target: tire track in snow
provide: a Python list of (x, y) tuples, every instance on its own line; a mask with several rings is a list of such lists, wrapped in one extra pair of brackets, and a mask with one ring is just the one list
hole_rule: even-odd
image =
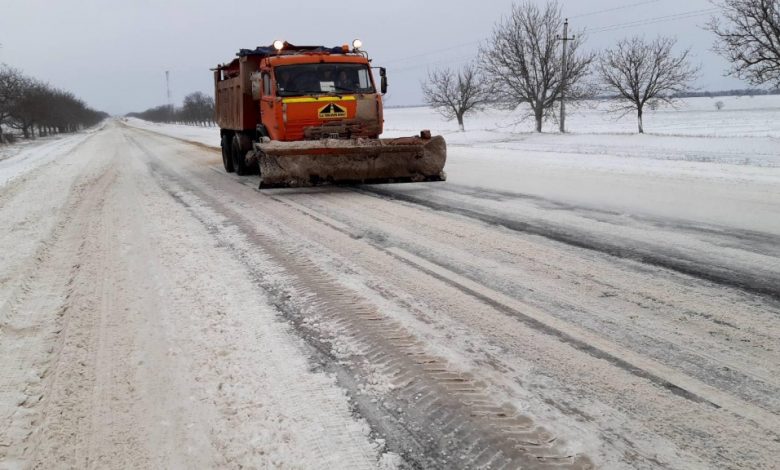
[[(657, 251), (641, 250), (622, 245), (606, 243), (601, 239), (582, 232), (570, 232), (555, 226), (537, 221), (533, 223), (519, 221), (470, 209), (437, 202), (425, 197), (416, 197), (410, 194), (389, 189), (382, 189), (382, 185), (363, 185), (353, 190), (379, 197), (411, 203), (439, 211), (452, 213), (478, 220), (491, 225), (501, 226), (511, 230), (539, 236), (575, 247), (590, 250), (663, 268), (721, 285), (737, 288), (747, 292), (768, 297), (780, 305), (780, 276), (768, 276), (764, 273), (759, 274), (743, 271), (736, 273), (729, 267), (713, 265), (703, 266), (697, 259), (690, 259), (683, 253), (661, 253)], [(506, 192), (479, 189), (479, 198), (518, 198), (534, 200), (564, 208), (575, 208), (538, 197)], [(765, 248), (776, 249), (780, 241), (775, 237), (748, 231), (730, 231), (741, 238)], [(213, 152), (219, 152), (218, 148), (208, 146), (198, 142), (147, 129), (125, 126), (135, 130), (195, 145)], [(465, 186), (454, 185), (450, 183), (428, 183), (440, 190), (474, 195), (476, 190)], [(682, 228), (703, 232), (714, 232), (706, 227), (686, 225)], [(666, 225), (667, 221), (649, 220), (650, 224)], [(722, 235), (723, 231), (713, 235)]]
[[(607, 338), (623, 347), (677, 369), (721, 390), (727, 390), (744, 400), (773, 411), (778, 411), (777, 391), (780, 386), (772, 367), (761, 367), (761, 363), (776, 357), (770, 353), (780, 331), (773, 321), (779, 310), (771, 310), (771, 302), (761, 302), (768, 310), (743, 305), (733, 306), (731, 302), (759, 302), (759, 298), (737, 291), (720, 293), (721, 288), (674, 272), (575, 248), (507, 230), (496, 230), (472, 219), (432, 211), (424, 207), (402, 204), (369, 195), (361, 195), (344, 189), (324, 190), (287, 194), (284, 198), (310, 208), (319, 215), (327, 212), (329, 223), (337, 224), (355, 238), (368, 239), (380, 247), (397, 247), (511, 298), (520, 299), (562, 320)], [(713, 337), (728, 334), (725, 345)]]
[(468, 186), (460, 185), (449, 182), (445, 185), (436, 185), (435, 190), (478, 199), (497, 201), (529, 201), (542, 208), (554, 211), (570, 211), (591, 220), (615, 224), (623, 222), (625, 218), (662, 229), (672, 229), (695, 235), (703, 235), (710, 236), (719, 241), (725, 246), (732, 246), (737, 244), (741, 247), (747, 246), (760, 252), (780, 256), (780, 238), (767, 233), (702, 223), (696, 223), (683, 220), (675, 220), (645, 215), (633, 214), (627, 214), (620, 212), (560, 202), (534, 195)]
[[(470, 279), (457, 274), (433, 262), (399, 248), (389, 247), (370, 241), (374, 247), (389, 253), (398, 259), (436, 278), (463, 290), (497, 309), (522, 320), (534, 328), (553, 336), (595, 357), (606, 360), (626, 371), (656, 384), (675, 394), (698, 403), (705, 403), (717, 408), (724, 408), (735, 414), (751, 420), (770, 431), (780, 428), (780, 417), (771, 412), (728, 394), (683, 373), (633, 352), (573, 325), (560, 320), (527, 304), (511, 298)], [(313, 218), (353, 237), (361, 235), (341, 223), (311, 209), (300, 205), (284, 197), (269, 196)]]
[[(161, 176), (161, 185), (170, 187), (172, 181), (225, 220), (218, 226), (195, 205), (173, 189), (172, 196), (190, 209), (193, 215), (211, 228), (220, 242), (236, 252), (236, 257), (253, 272), (259, 285), (275, 297), (276, 305), (300, 330), (305, 338), (333, 361), (337, 360), (332, 351), (338, 337), (314, 338), (322, 334), (306, 326), (307, 311), (317, 311), (319, 316), (328, 320), (339, 330), (339, 335), (359, 344), (365, 355), (393, 384), (383, 405), (364, 400), (362, 406), (367, 408), (363, 414), (374, 426), (389, 430), (387, 423), (376, 422), (378, 418), (392, 419), (414, 442), (417, 452), (408, 452), (402, 447), (397, 450), (406, 458), (417, 463), (423, 468), (477, 467), (496, 468), (523, 466), (538, 468), (593, 468), (589, 457), (568, 454), (564, 443), (509, 404), (494, 403), (483, 384), (469, 374), (460, 373), (444, 359), (428, 354), (419, 340), (358, 295), (335, 281), (294, 248), (280, 246), (279, 242), (257, 231), (251, 222), (157, 162), (157, 157), (136, 140), (132, 141), (150, 157), (150, 167)], [(260, 255), (268, 257), (289, 276), (288, 287), (280, 288), (268, 274), (257, 268), (250, 260)], [(228, 234), (235, 228), (250, 242), (245, 248)], [(341, 370), (354, 380), (372, 373), (362, 370)]]
[[(633, 438), (641, 441), (645, 435), (643, 426), (649, 426), (654, 428), (656, 432), (663, 436), (675, 436), (672, 442), (683, 445), (690, 444), (690, 439), (696, 440), (701, 438), (702, 442), (697, 442), (698, 447), (694, 447), (695, 452), (706, 452), (698, 454), (704, 456), (710, 446), (715, 445), (722, 446), (724, 452), (720, 458), (706, 454), (710, 462), (719, 462), (723, 463), (728, 462), (732, 465), (739, 461), (747, 456), (751, 455), (755, 458), (759, 451), (738, 438), (743, 434), (738, 434), (740, 429), (748, 433), (744, 435), (750, 436), (750, 433), (760, 431), (750, 426), (744, 426), (744, 424), (737, 427), (737, 431), (728, 434), (732, 434), (731, 438), (725, 438), (721, 440), (717, 439), (715, 435), (711, 435), (712, 441), (703, 442), (703, 441), (710, 432), (709, 430), (718, 429), (719, 426), (728, 422), (732, 423), (736, 423), (743, 420), (736, 418), (726, 418), (730, 413), (712, 411), (712, 413), (705, 411), (706, 407), (691, 405), (683, 405), (684, 400), (673, 400), (670, 398), (666, 404), (671, 406), (674, 412), (666, 415), (658, 410), (655, 411), (656, 419), (665, 415), (665, 421), (661, 423), (657, 422), (653, 423), (653, 418), (652, 414), (645, 419), (642, 415), (633, 415), (636, 423), (643, 430), (638, 434), (634, 434)], [(256, 202), (250, 201), (245, 192), (243, 192), (220, 182), (219, 179), (225, 179), (225, 175), (221, 170), (216, 172), (221, 174), (218, 179), (215, 174), (212, 178), (202, 173), (217, 169), (215, 165), (217, 159), (209, 158), (203, 158), (207, 156), (203, 155), (194, 159), (191, 165), (184, 163), (184, 160), (178, 163), (183, 163), (187, 169), (187, 179), (198, 183), (199, 188), (203, 186), (202, 182), (206, 182), (207, 192), (215, 192), (223, 202), (228, 201), (229, 205), (236, 204), (236, 210), (244, 214), (245, 218), (254, 218), (250, 214), (254, 208), (260, 221), (264, 215), (265, 198), (261, 196), (261, 202)], [(317, 232), (316, 224), (312, 225), (313, 229), (309, 230), (302, 228), (307, 225), (305, 222), (297, 220), (293, 215), (286, 216), (289, 211), (272, 210), (272, 212), (301, 231), (300, 233), (310, 237)], [(685, 421), (681, 421), (671, 416), (678, 412), (684, 415), (689, 412), (700, 413), (703, 419), (705, 415), (711, 418), (707, 418), (699, 424), (709, 423), (708, 428), (697, 428), (697, 423), (692, 423), (689, 429)], [(614, 442), (620, 448), (621, 444), (619, 444), (615, 441), (622, 441), (623, 437), (622, 431), (630, 429), (631, 425), (624, 428), (620, 423), (611, 423), (616, 426), (615, 433), (607, 432), (602, 435), (606, 442)], [(631, 456), (627, 462), (632, 462), (636, 463), (639, 461), (634, 460), (637, 456), (636, 451), (640, 448), (639, 441), (631, 443), (631, 434), (629, 433), (629, 439), (625, 448), (627, 452), (626, 456)], [(360, 250), (358, 243), (362, 243), (366, 241), (363, 237), (351, 237), (354, 242), (343, 241), (343, 249), (347, 249)], [(626, 415), (620, 414), (624, 418), (630, 418), (632, 414), (642, 410), (649, 411), (640, 400), (635, 403), (637, 408), (628, 410)], [(640, 450), (639, 454), (645, 460), (639, 460), (652, 467), (653, 457), (658, 457), (654, 450), (650, 450), (645, 456)], [(254, 189), (255, 185), (255, 178), (228, 178), (239, 182)], [(674, 460), (669, 460), (668, 456), (655, 461), (655, 466), (668, 465)], [(336, 244), (332, 246), (323, 242), (322, 247), (327, 251), (331, 249), (341, 251)], [(337, 243), (338, 236), (332, 235), (328, 235), (326, 238), (332, 243)], [(658, 425), (662, 427), (669, 425), (669, 434), (661, 429), (653, 425)], [(619, 409), (625, 402), (620, 398), (616, 403)], [(737, 444), (732, 447), (729, 446), (729, 439), (735, 442), (741, 442), (741, 444)], [(273, 223), (277, 230), (281, 230), (286, 233), (279, 224)], [(409, 275), (411, 270), (407, 269), (402, 269), (399, 264), (399, 269)], [(273, 191), (269, 192), (265, 191), (264, 195), (274, 195), (278, 193)], [(478, 332), (482, 330), (475, 324), (471, 326)], [(179, 150), (179, 153), (189, 153), (193, 150)], [(392, 276), (390, 276), (391, 284), (387, 287), (392, 288), (394, 284)], [(591, 361), (582, 357), (584, 365)], [(324, 219), (328, 217), (319, 212), (319, 217)], [(765, 449), (769, 449), (773, 446), (770, 442), (767, 447), (761, 446)], [(766, 460), (751, 460), (755, 463), (760, 462), (766, 462)], [(599, 433), (613, 430), (611, 429), (601, 429)], [(615, 374), (621, 376), (629, 374), (623, 374), (622, 371)], [(603, 366), (606, 368), (602, 372), (606, 374), (609, 367)], [(489, 320), (487, 324), (493, 324), (495, 327), (495, 322)], [(648, 408), (654, 408), (651, 404), (647, 402)], [(612, 381), (605, 378), (605, 383), (609, 383)], [(576, 407), (571, 413), (578, 413)], [(350, 228), (341, 224), (340, 228)], [(286, 194), (296, 194), (296, 192), (287, 192)], [(577, 402), (579, 400), (575, 397), (571, 397)], [(374, 250), (366, 250), (367, 254)], [(641, 388), (649, 388), (645, 384)], [(436, 312), (443, 315), (446, 312)], [(491, 317), (485, 320), (495, 319), (498, 319)], [(441, 289), (442, 294), (447, 290)], [(204, 167), (207, 163), (210, 168)], [(349, 255), (342, 253), (343, 257)], [(385, 272), (385, 270), (379, 270), (378, 272)], [(326, 203), (323, 209), (327, 209)], [(338, 226), (338, 222), (332, 225)], [(400, 287), (403, 284), (395, 284)], [(409, 292), (417, 292), (419, 291), (413, 290)], [(314, 254), (310, 251), (309, 256)], [(318, 245), (315, 240), (314, 245)], [(714, 443), (719, 441), (719, 445)], [(338, 268), (339, 271), (344, 268)], [(303, 190), (304, 193), (309, 191)], [(512, 344), (510, 341), (507, 345)], [(399, 204), (399, 208), (403, 206)], [(600, 389), (597, 385), (596, 389)], [(384, 261), (384, 256), (381, 257)]]
[(568, 231), (552, 225), (539, 222), (525, 222), (487, 213), (464, 207), (458, 207), (448, 204), (402, 192), (383, 189), (376, 186), (362, 186), (354, 190), (363, 193), (422, 206), (438, 211), (456, 214), (515, 231), (539, 236), (579, 248), (596, 251), (613, 256), (632, 260), (658, 267), (672, 270), (683, 274), (770, 298), (780, 303), (780, 276), (768, 276), (764, 273), (756, 274), (744, 271), (736, 272), (726, 266), (704, 265), (698, 260), (689, 258), (682, 253), (645, 250), (624, 245), (615, 244), (583, 232)]

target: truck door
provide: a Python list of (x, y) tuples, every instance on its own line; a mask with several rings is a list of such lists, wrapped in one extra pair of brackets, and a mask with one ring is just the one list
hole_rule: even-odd
[(280, 124), (276, 117), (281, 112), (275, 108), (281, 105), (281, 100), (277, 102), (272, 83), (272, 77), (269, 69), (263, 69), (261, 72), (261, 94), (260, 107), (261, 121), (268, 133), (268, 136), (273, 140), (278, 140), (280, 133)]

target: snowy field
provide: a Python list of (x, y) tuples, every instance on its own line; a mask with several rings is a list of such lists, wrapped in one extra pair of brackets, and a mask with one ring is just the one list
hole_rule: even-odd
[[(652, 135), (675, 136), (758, 137), (780, 137), (780, 95), (744, 97), (687, 98), (681, 100), (674, 107), (664, 106), (654, 111), (647, 106), (645, 110), (644, 124), (646, 133)], [(608, 101), (595, 101), (576, 107), (570, 104), (567, 108), (567, 132), (574, 134), (635, 134), (637, 130), (636, 116), (630, 113), (623, 116), (619, 113), (610, 113)], [(521, 107), (516, 111), (488, 111), (466, 118), (465, 127), (469, 132), (468, 137), (456, 142), (461, 143), (500, 141), (533, 131), (533, 119), (524, 119), (526, 114)], [(425, 107), (415, 108), (396, 108), (386, 109), (386, 132), (404, 131), (411, 127), (427, 126), (443, 134), (458, 133), (456, 121), (446, 122)], [(559, 130), (556, 122), (547, 122), (544, 127), (545, 132), (554, 133)], [(725, 105), (719, 112), (714, 104), (720, 101)]]

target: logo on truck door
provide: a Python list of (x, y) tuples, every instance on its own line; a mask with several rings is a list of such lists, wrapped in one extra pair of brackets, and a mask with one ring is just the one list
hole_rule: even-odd
[(331, 103), (319, 109), (318, 114), (319, 119), (338, 119), (347, 117), (347, 109), (334, 103)]

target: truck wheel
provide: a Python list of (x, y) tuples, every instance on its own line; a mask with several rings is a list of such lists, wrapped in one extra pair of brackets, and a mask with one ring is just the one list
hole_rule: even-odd
[(247, 174), (255, 175), (259, 175), (260, 172), (259, 167), (259, 163), (256, 158), (247, 165)]
[(232, 141), (232, 159), (233, 167), (238, 175), (248, 175), (250, 172), (245, 160), (246, 151), (243, 149), (240, 141), (238, 135), (234, 135)]
[(259, 167), (256, 160), (252, 159), (248, 162), (247, 156), (253, 149), (253, 139), (250, 133), (243, 132), (235, 134), (237, 138), (241, 151), (242, 159), (245, 165), (246, 170), (246, 174), (259, 174)]
[(232, 159), (232, 153), (231, 149), (232, 145), (232, 139), (230, 135), (226, 133), (222, 135), (221, 145), (223, 165), (227, 173), (231, 173), (234, 172), (234, 167)]

